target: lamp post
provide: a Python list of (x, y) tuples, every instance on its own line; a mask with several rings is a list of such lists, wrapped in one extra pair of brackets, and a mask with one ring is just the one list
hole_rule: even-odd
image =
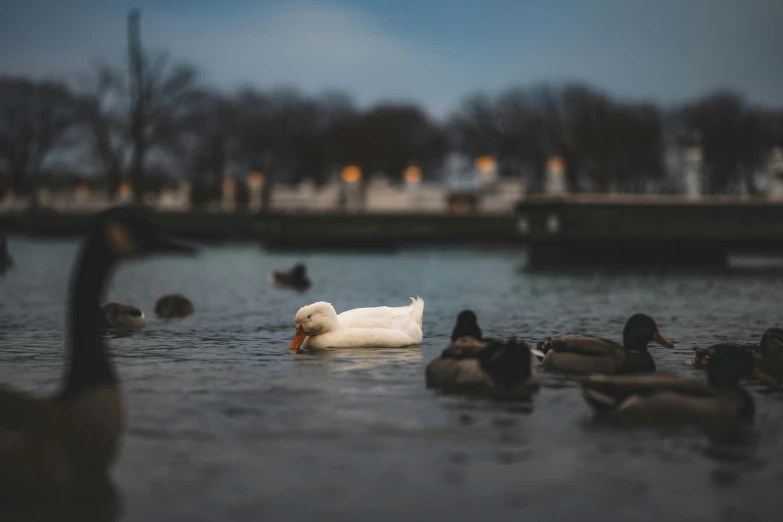
[(558, 156), (551, 156), (547, 162), (546, 185), (545, 189), (547, 194), (553, 196), (561, 196), (566, 193), (565, 178), (565, 171), (566, 165), (564, 159)]
[(682, 143), (683, 165), (683, 174), (685, 194), (688, 199), (698, 199), (701, 195), (702, 148), (701, 139), (701, 134), (698, 130), (688, 134)]
[(497, 163), (493, 156), (485, 155), (476, 158), (474, 164), (479, 173), (482, 186), (487, 186), (492, 184), (497, 178)]
[(361, 206), (360, 182), (362, 178), (362, 171), (357, 165), (348, 165), (342, 169), (340, 176), (343, 182), (343, 188), (344, 192), (343, 205), (344, 210), (353, 209), (358, 210)]
[(769, 183), (768, 194), (769, 199), (777, 201), (783, 200), (783, 148), (779, 147), (774, 147), (771, 153), (768, 164)]
[(222, 200), (221, 204), (223, 212), (233, 212), (235, 208), (235, 197), (236, 181), (233, 176), (227, 176), (223, 181), (221, 186), (222, 194)]
[(132, 185), (129, 180), (125, 180), (120, 183), (117, 191), (116, 198), (117, 202), (125, 202), (129, 201), (133, 199), (133, 190)]
[(90, 190), (87, 184), (82, 182), (77, 185), (74, 189), (74, 199), (77, 207), (83, 206), (88, 199)]
[(262, 207), (262, 191), (264, 183), (264, 174), (258, 171), (253, 171), (247, 174), (246, 181), (250, 193), (248, 206), (250, 211), (255, 212), (259, 211)]

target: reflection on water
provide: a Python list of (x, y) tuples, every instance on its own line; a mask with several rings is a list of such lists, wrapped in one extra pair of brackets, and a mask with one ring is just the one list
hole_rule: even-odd
[[(122, 521), (295, 520), (463, 520), (524, 518), (534, 520), (778, 520), (781, 506), (777, 489), (783, 473), (783, 395), (749, 385), (757, 404), (757, 419), (749, 438), (728, 443), (709, 439), (696, 430), (622, 430), (595, 422), (574, 381), (560, 375), (541, 373), (543, 388), (531, 403), (509, 403), (443, 395), (425, 388), (424, 368), (447, 344), (455, 314), (465, 307), (475, 310), (485, 333), (537, 341), (551, 335), (589, 333), (619, 340), (626, 317), (641, 310), (655, 318), (664, 336), (676, 344), (674, 350), (651, 349), (659, 369), (697, 377), (704, 375), (686, 363), (694, 347), (725, 341), (756, 342), (765, 328), (782, 325), (779, 302), (783, 284), (775, 273), (609, 272), (526, 273), (517, 269), (524, 262), (518, 252), (420, 251), (390, 255), (268, 254), (252, 246), (207, 247), (200, 258), (143, 260), (120, 267), (107, 293), (106, 301), (132, 302), (146, 313), (149, 325), (140, 331), (107, 333), (127, 400), (127, 433), (114, 477), (123, 497)], [(0, 381), (30, 390), (55, 391), (62, 371), (67, 280), (77, 243), (30, 241), (13, 237), (16, 267), (0, 280)], [(423, 346), (401, 349), (335, 350), (289, 353), (294, 314), (300, 306), (320, 300), (331, 301), (338, 311), (372, 305), (401, 306), (418, 293), (425, 299)], [(272, 287), (266, 278), (270, 269), (305, 261), (315, 286), (302, 294)], [(151, 312), (160, 295), (176, 292), (190, 297), (198, 312), (175, 322), (156, 319)]]

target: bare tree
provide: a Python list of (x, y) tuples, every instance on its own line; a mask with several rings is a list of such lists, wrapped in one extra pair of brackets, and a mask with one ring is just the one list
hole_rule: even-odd
[(403, 170), (410, 165), (418, 165), (426, 175), (440, 166), (449, 147), (447, 134), (419, 108), (413, 105), (380, 105), (362, 114), (336, 122), (331, 131), (336, 162), (340, 164), (355, 163), (368, 173), (379, 171), (384, 173), (394, 181), (399, 181)]
[(115, 194), (127, 170), (129, 146), (125, 112), (123, 108), (123, 77), (121, 73), (107, 64), (96, 63), (90, 71), (81, 77), (78, 84), (79, 96), (79, 115), (80, 125), (86, 137), (85, 141), (88, 148), (88, 153), (97, 163), (101, 171), (107, 178), (111, 196)]
[(139, 86), (139, 97), (135, 97), (127, 75), (119, 70), (105, 64), (98, 63), (78, 81), (79, 101), (79, 119), (83, 131), (88, 137), (89, 153), (109, 180), (110, 191), (114, 192), (123, 178), (129, 176), (134, 187), (135, 198), (140, 201), (145, 191), (145, 174), (151, 155), (173, 158), (179, 165), (187, 160), (187, 150), (183, 137), (191, 121), (191, 115), (199, 106), (205, 94), (197, 87), (195, 69), (187, 65), (171, 63), (166, 54), (142, 55), (142, 81)]
[(727, 92), (719, 92), (683, 106), (674, 116), (681, 119), (683, 128), (687, 131), (700, 131), (702, 139), (706, 187), (708, 191), (722, 193), (737, 192), (741, 190), (753, 193), (756, 189), (755, 180), (757, 171), (763, 167), (768, 151), (764, 143), (764, 119), (760, 110), (748, 107), (739, 95)]
[(590, 189), (597, 190), (644, 190), (662, 177), (662, 132), (659, 112), (653, 106), (618, 103), (604, 93), (583, 85), (574, 84), (561, 87), (546, 85), (512, 89), (493, 99), (478, 95), (468, 99), (451, 122), (457, 149), (472, 156), (490, 154), (498, 158), (501, 175), (526, 175), (533, 186), (541, 182), (547, 158), (556, 154), (565, 160), (567, 177), (572, 190)]
[(44, 162), (53, 150), (60, 145), (76, 121), (74, 99), (63, 85), (52, 82), (37, 82), (21, 78), (0, 77), (0, 157), (5, 163), (11, 179), (11, 186), (18, 191), (24, 189), (27, 176), (39, 172)]

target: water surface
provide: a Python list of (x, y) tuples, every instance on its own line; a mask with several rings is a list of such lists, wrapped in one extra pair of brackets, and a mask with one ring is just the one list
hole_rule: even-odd
[[(395, 254), (271, 254), (251, 245), (206, 247), (198, 259), (162, 258), (128, 263), (116, 270), (105, 299), (133, 303), (147, 313), (147, 328), (109, 341), (127, 400), (127, 434), (114, 476), (127, 521), (302, 520), (379, 521), (420, 520), (695, 520), (780, 520), (783, 455), (779, 442), (783, 424), (782, 397), (751, 386), (759, 410), (751, 442), (740, 446), (719, 446), (691, 429), (673, 433), (617, 430), (591, 422), (591, 412), (569, 379), (544, 373), (544, 387), (530, 407), (442, 396), (424, 388), (424, 367), (446, 345), (455, 315), (463, 308), (475, 309), (485, 333), (535, 340), (554, 334), (588, 333), (619, 339), (625, 319), (638, 310), (652, 315), (676, 349), (651, 348), (660, 370), (701, 376), (685, 363), (693, 347), (721, 341), (756, 342), (766, 327), (783, 324), (780, 307), (783, 284), (775, 273), (525, 273), (523, 254), (517, 251), (412, 251)], [(0, 382), (30, 390), (55, 391), (62, 373), (66, 294), (77, 241), (42, 241), (11, 237), (9, 242), (17, 267), (0, 278)], [(294, 313), (304, 304), (326, 299), (339, 311), (360, 306), (402, 305), (418, 294), (425, 299), (423, 345), (404, 349), (329, 350), (307, 354), (289, 353)], [(270, 270), (289, 266), (303, 260), (315, 285), (305, 294), (273, 288), (266, 277)], [(157, 297), (178, 291), (192, 298), (198, 312), (187, 319), (165, 321), (152, 317)]]

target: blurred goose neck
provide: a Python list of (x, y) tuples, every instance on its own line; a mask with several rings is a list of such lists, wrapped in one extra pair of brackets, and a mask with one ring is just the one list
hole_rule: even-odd
[(65, 386), (60, 398), (68, 399), (93, 386), (113, 384), (117, 381), (113, 367), (107, 357), (99, 326), (99, 318), (96, 312), (102, 298), (104, 283), (110, 272), (113, 264), (112, 257), (105, 243), (92, 236), (80, 250), (77, 265), (71, 281), (69, 311), (69, 335), (70, 349)]

